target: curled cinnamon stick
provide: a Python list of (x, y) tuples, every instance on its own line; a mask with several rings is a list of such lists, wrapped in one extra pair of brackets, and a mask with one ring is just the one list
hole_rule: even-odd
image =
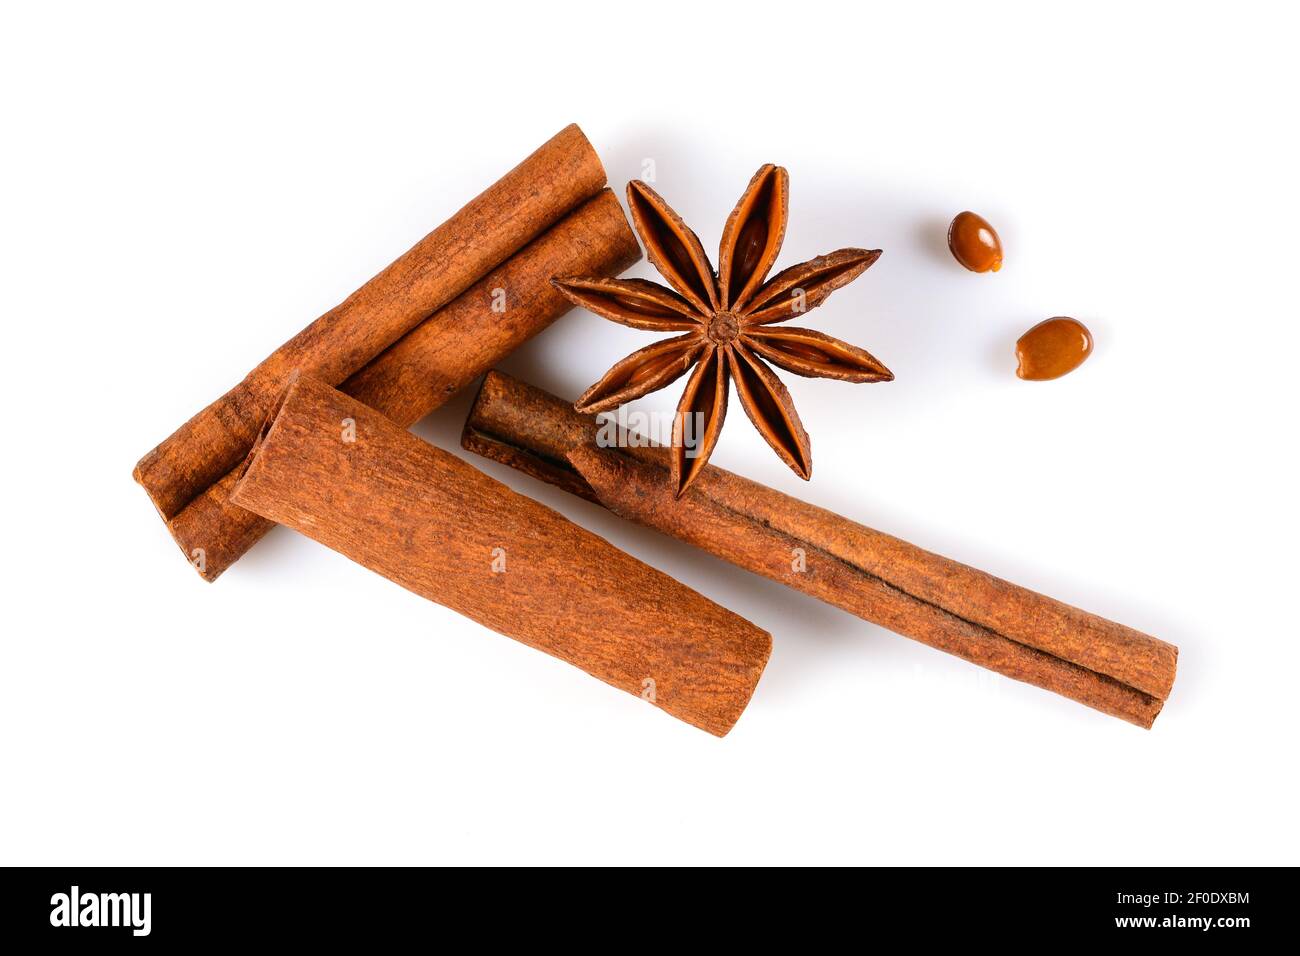
[(769, 656), (772, 640), (765, 632), (532, 499), (519, 495), (455, 456), (418, 439), (376, 411), (318, 381), (295, 377), (255, 446), (231, 496), (233, 504), (289, 526), (416, 593), (574, 665), (605, 682), (647, 700), (676, 717), (719, 736), (727, 734), (747, 704)]
[(1172, 688), (1177, 660), (1177, 647), (1015, 585), (710, 465), (681, 500), (675, 500), (665, 449), (650, 447), (601, 447), (597, 422), (554, 396), (495, 371), (486, 377), (466, 423), (463, 446), (603, 505), (622, 516), (687, 541), (737, 565), (780, 582), (877, 624), (1005, 675), (1060, 694), (1149, 729)]
[[(357, 371), (339, 387), (406, 428), (420, 420), (532, 336), (543, 330), (572, 306), (550, 283), (551, 276), (573, 272), (614, 276), (639, 259), (640, 251), (614, 193), (604, 189)], [(167, 522), (168, 530), (201, 576), (211, 582), (249, 550), (274, 524), (231, 503), (229, 499), (236, 478), (232, 472), (205, 489)]]
[(167, 522), (242, 461), (292, 369), (299, 369), (332, 384), (342, 381), (604, 186), (605, 172), (589, 142), (575, 124), (564, 129), (342, 303), (312, 323), (255, 368), (244, 380), (185, 424), (138, 463), (133, 476), (145, 489)]

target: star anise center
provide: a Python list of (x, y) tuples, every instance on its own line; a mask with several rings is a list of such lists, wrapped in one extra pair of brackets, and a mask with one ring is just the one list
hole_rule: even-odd
[(731, 343), (739, 336), (741, 327), (740, 317), (732, 311), (719, 311), (710, 318), (704, 335), (710, 343), (720, 347)]

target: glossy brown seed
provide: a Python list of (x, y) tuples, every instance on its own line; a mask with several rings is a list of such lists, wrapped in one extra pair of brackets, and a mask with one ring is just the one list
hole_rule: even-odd
[(1037, 324), (1021, 336), (1016, 345), (1018, 363), (1017, 374), (1021, 379), (1039, 381), (1054, 379), (1071, 372), (1084, 362), (1091, 353), (1093, 345), (1092, 335), (1083, 324), (1070, 317), (1055, 317)]
[(950, 225), (948, 233), (948, 244), (951, 252), (958, 262), (970, 271), (980, 273), (999, 270), (1002, 264), (1003, 254), (999, 237), (991, 225), (979, 215), (969, 211), (958, 213)]

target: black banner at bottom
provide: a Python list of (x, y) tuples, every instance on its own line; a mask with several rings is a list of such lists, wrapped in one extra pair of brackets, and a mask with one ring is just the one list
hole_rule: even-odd
[(892, 932), (917, 941), (1091, 941), (1099, 939), (1183, 945), (1196, 940), (1231, 945), (1288, 935), (1292, 869), (879, 869), (785, 876), (762, 875), (762, 904), (755, 907), (748, 892), (729, 892), (719, 901), (717, 878), (680, 870), (589, 876), (577, 868), (561, 877), (459, 874), (423, 869), (39, 868), (4, 870), (0, 909), (4, 938), (41, 944), (78, 942), (95, 947), (276, 942), (380, 945), (449, 938), (444, 934), (476, 929), (496, 944), (512, 931), (547, 944), (625, 940), (628, 946), (665, 944), (688, 927), (709, 921), (712, 936), (732, 942), (791, 928), (829, 941), (828, 933), (846, 931), (883, 940)]

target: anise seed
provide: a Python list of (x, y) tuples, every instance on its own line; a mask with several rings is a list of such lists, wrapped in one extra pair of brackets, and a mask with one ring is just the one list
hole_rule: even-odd
[(1078, 368), (1092, 352), (1093, 342), (1090, 332), (1083, 324), (1070, 317), (1055, 317), (1037, 324), (1021, 336), (1015, 345), (1018, 362), (1017, 376), (1024, 380), (1043, 381), (1058, 378)]
[(991, 225), (979, 215), (969, 211), (963, 211), (954, 218), (948, 229), (948, 245), (953, 255), (960, 264), (971, 271), (979, 273), (999, 270), (1002, 264), (1003, 254), (999, 237)]

